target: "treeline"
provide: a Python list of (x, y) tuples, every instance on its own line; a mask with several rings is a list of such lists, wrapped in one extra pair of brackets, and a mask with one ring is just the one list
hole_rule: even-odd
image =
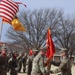
[(34, 48), (38, 49), (42, 46), (45, 46), (46, 42), (46, 32), (49, 27), (50, 27), (52, 35), (52, 38), (54, 42), (56, 47), (58, 48), (61, 47), (65, 47), (67, 48), (69, 52), (74, 52), (75, 48), (75, 19), (74, 15), (70, 16), (65, 16), (62, 10), (50, 9), (39, 9), (41, 10), (36, 10), (32, 11), (28, 10), (29, 11), (21, 11), (18, 15), (19, 19), (24, 26), (26, 28), (27, 32), (14, 31), (12, 27), (8, 29), (6, 36), (12, 41), (12, 44), (18, 44), (22, 46), (25, 50), (30, 50), (28, 49), (36, 47)]

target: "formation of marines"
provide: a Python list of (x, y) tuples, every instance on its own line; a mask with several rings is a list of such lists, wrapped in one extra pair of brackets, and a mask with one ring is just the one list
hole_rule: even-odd
[[(16, 52), (8, 54), (7, 51), (8, 49), (4, 47), (1, 48), (0, 57), (0, 75), (7, 75), (7, 73), (8, 71), (10, 75), (18, 75), (19, 72), (22, 72), (28, 75), (48, 75), (48, 73), (51, 74), (49, 73), (53, 74), (64, 75), (72, 75), (71, 70), (71, 66), (72, 68), (71, 62), (68, 56), (67, 49), (65, 48), (61, 48), (60, 55), (62, 56), (62, 60), (59, 62), (58, 62), (51, 60), (49, 64), (56, 66), (58, 66), (58, 68), (54, 70), (50, 69), (52, 70), (47, 71), (47, 69), (45, 68), (49, 67), (45, 65), (46, 59), (46, 58), (45, 54), (46, 50), (42, 48), (42, 49), (39, 50), (33, 49), (33, 54), (31, 55), (28, 54), (28, 56), (26, 52), (25, 54), (24, 52), (19, 54)], [(22, 68), (23, 66), (23, 70)], [(59, 73), (61, 74), (58, 74)]]

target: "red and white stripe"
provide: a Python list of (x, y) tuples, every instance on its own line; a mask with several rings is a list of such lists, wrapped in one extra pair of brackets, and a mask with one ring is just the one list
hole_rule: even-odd
[(0, 18), (1, 16), (3, 20), (10, 23), (16, 14), (19, 10), (19, 5), (15, 2), (11, 0), (2, 0), (0, 3)]

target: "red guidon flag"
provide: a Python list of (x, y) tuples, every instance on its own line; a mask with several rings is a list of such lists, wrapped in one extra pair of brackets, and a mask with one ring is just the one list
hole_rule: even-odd
[(33, 50), (30, 50), (29, 52), (29, 56), (33, 55)]
[(47, 48), (46, 57), (49, 59), (51, 59), (53, 56), (55, 52), (55, 48), (54, 44), (52, 40), (50, 29), (51, 28), (48, 28), (47, 33), (47, 37), (46, 44)]

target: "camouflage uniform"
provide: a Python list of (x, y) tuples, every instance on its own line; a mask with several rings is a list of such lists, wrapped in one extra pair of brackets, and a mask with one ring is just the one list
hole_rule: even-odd
[(40, 53), (34, 58), (33, 62), (31, 75), (46, 75), (46, 71), (44, 65), (44, 55), (43, 57), (41, 53)]
[(34, 55), (30, 56), (29, 56), (26, 63), (27, 63), (27, 75), (31, 75), (32, 68), (32, 64), (34, 57)]
[[(71, 63), (69, 57), (65, 56), (65, 58), (64, 56), (58, 68), (54, 70), (53, 70), (50, 72), (54, 74), (55, 72), (55, 74), (60, 72), (62, 73), (58, 75), (72, 75), (71, 72)], [(62, 52), (66, 50), (64, 48)], [(57, 64), (56, 63), (56, 65), (57, 65)]]
[(32, 67), (33, 60), (38, 53), (38, 50), (34, 49), (33, 50), (33, 55), (28, 56), (27, 63), (27, 75), (31, 75)]

